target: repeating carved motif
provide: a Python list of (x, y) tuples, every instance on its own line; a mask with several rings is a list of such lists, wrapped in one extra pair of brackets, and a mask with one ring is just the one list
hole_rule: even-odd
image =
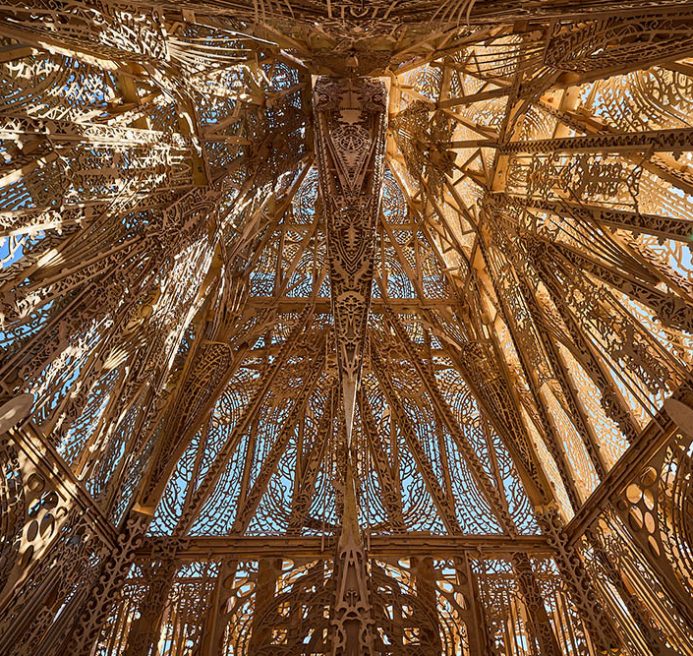
[(4, 656), (357, 656), (680, 656), (693, 653), (691, 477), (693, 339), (691, 11), (684, 1), (642, 4), (632, 0), (374, 0), (208, 0), (152, 6), (121, 0), (11, 0), (0, 8), (0, 655)]
[(334, 315), (338, 362), (346, 416), (347, 440), (351, 442), (357, 391), (360, 377), (373, 281), (375, 247), (375, 228), (380, 206), (380, 191), (383, 177), (387, 98), (385, 87), (381, 82), (362, 79), (337, 80), (322, 78), (317, 81), (314, 91), (314, 108), (316, 119), (317, 148), (320, 165), (321, 198), (326, 218), (327, 246), (332, 292), (332, 311)]
[(24, 514), (26, 503), (23, 487), (22, 475), (16, 447), (10, 443), (3, 443), (2, 448), (2, 465), (1, 502), (2, 532), (3, 538), (0, 556), (0, 589), (4, 589), (12, 571), (20, 548), (23, 525), (20, 520)]
[(655, 15), (644, 12), (625, 17), (615, 16), (566, 27), (557, 25), (544, 55), (545, 63), (558, 69), (587, 73), (602, 69), (617, 69), (626, 66), (635, 59), (644, 63), (655, 63), (663, 57), (679, 55), (684, 57), (688, 50), (690, 33), (689, 14), (685, 8), (678, 11), (674, 9), (662, 15)]

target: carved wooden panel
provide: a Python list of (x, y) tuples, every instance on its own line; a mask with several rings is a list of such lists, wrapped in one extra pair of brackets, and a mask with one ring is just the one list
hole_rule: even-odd
[(693, 336), (693, 79), (691, 3), (624, 0), (330, 0), (197, 0), (153, 6), (122, 0), (10, 0), (0, 8), (0, 647), (1, 656), (250, 656), (259, 655), (486, 656), (672, 656), (693, 654), (691, 479)]

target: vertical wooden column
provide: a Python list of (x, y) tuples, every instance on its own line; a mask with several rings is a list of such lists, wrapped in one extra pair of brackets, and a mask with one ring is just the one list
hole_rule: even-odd
[(221, 564), (210, 600), (208, 612), (205, 620), (200, 651), (200, 656), (215, 656), (223, 652), (224, 641), (224, 635), (228, 619), (227, 606), (228, 591), (230, 589), (238, 568), (238, 560), (229, 560)]
[(526, 553), (518, 553), (513, 558), (513, 568), (518, 582), (518, 586), (524, 603), (527, 608), (530, 634), (534, 637), (540, 646), (542, 655), (549, 656), (560, 656), (561, 652), (552, 629), (540, 590), (529, 559)]
[(258, 575), (255, 593), (255, 605), (252, 622), (252, 632), (250, 642), (250, 654), (256, 653), (271, 644), (273, 624), (264, 618), (266, 611), (273, 606), (278, 576), (281, 574), (282, 563), (281, 559), (261, 559), (258, 564)]
[(167, 558), (157, 563), (151, 565), (148, 574), (149, 587), (140, 606), (141, 615), (132, 625), (129, 633), (125, 656), (147, 656), (151, 646), (156, 646), (161, 632), (161, 623), (166, 605), (174, 580), (177, 568), (177, 562), (172, 558)]
[(467, 626), (470, 654), (483, 654), (490, 653), (490, 649), (487, 630), (480, 599), (480, 592), (477, 579), (472, 567), (470, 556), (466, 553), (463, 558), (458, 562), (457, 573), (459, 585), (466, 589), (467, 593), (465, 597), (468, 605)]
[(556, 504), (551, 504), (545, 507), (537, 509), (537, 519), (550, 544), (555, 549), (555, 561), (570, 593), (571, 598), (580, 612), (581, 619), (589, 634), (599, 654), (617, 653), (620, 642), (612, 626), (611, 621), (595, 592), (593, 583), (576, 548), (570, 545)]
[(425, 653), (440, 654), (441, 646), (438, 617), (438, 607), (436, 595), (436, 576), (432, 557), (412, 558), (412, 567), (415, 572), (415, 583), (417, 596), (420, 602), (417, 608), (418, 617), (414, 618), (418, 625), (421, 648)]
[(346, 459), (340, 533), (335, 564), (336, 591), (332, 613), (332, 655), (337, 656), (360, 656), (374, 653), (366, 556), (358, 522), (358, 510), (350, 446), (364, 352), (373, 281), (376, 230), (384, 168), (385, 136), (387, 98), (386, 87), (379, 80), (363, 78), (335, 78), (320, 77), (315, 84), (313, 100), (321, 199), (325, 214), (331, 285), (331, 301), (335, 327), (337, 357), (344, 412), (345, 440), (339, 447)]
[(357, 517), (357, 508), (355, 496), (353, 472), (348, 461), (344, 497), (344, 509), (335, 565), (336, 589), (331, 623), (333, 627), (332, 646), (332, 656), (375, 656), (373, 649), (373, 623), (370, 602), (366, 557)]
[(99, 578), (90, 591), (78, 617), (71, 635), (64, 646), (65, 653), (74, 656), (91, 656), (100, 632), (105, 623), (115, 598), (121, 589), (134, 558), (135, 551), (141, 544), (149, 519), (145, 516), (133, 513), (127, 521), (116, 548), (105, 560)]

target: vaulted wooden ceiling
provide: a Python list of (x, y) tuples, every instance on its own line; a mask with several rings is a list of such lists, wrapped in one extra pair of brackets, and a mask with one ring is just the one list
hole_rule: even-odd
[(693, 553), (690, 540), (693, 189), (693, 10), (688, 2), (448, 1), (269, 0), (151, 4), (72, 1), (10, 3), (0, 8), (0, 240), (0, 401), (0, 503), (0, 653), (201, 656), (255, 654), (666, 655), (691, 653)]

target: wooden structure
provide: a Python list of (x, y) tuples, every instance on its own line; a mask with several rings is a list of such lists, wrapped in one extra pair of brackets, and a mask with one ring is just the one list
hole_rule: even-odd
[(693, 264), (693, 4), (674, 0), (170, 0), (9, 0), (0, 7), (0, 348), (0, 656), (672, 656), (693, 654)]

